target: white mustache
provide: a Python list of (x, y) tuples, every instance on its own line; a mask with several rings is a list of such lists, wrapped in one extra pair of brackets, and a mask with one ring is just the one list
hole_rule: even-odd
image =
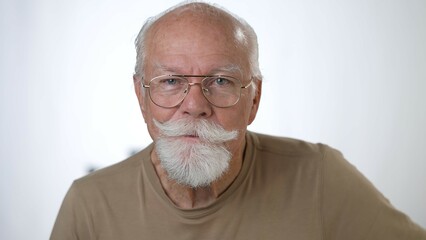
[(203, 141), (210, 143), (221, 143), (235, 139), (238, 135), (238, 130), (227, 131), (221, 126), (204, 119), (194, 119), (190, 120), (185, 118), (176, 120), (172, 121), (169, 121), (162, 123), (154, 119), (153, 121), (154, 123), (160, 131), (160, 134), (164, 137), (192, 136), (197, 136)]

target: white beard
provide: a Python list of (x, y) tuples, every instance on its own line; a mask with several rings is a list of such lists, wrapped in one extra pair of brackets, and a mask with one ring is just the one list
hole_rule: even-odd
[[(171, 122), (160, 123), (154, 119), (154, 123), (160, 131), (160, 136), (156, 142), (156, 150), (161, 164), (167, 173), (169, 178), (179, 183), (193, 188), (209, 186), (213, 182), (221, 177), (228, 169), (230, 160), (232, 155), (225, 146), (225, 142), (236, 139), (238, 134), (237, 130), (231, 131), (226, 131), (220, 126), (203, 119), (201, 120), (193, 120), (182, 119)], [(177, 138), (177, 137), (187, 135), (198, 136), (200, 141), (193, 143)]]

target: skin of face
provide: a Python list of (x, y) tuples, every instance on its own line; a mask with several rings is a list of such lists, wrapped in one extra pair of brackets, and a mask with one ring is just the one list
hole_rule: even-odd
[[(153, 26), (147, 37), (146, 61), (144, 63), (144, 79), (135, 79), (135, 89), (143, 116), (154, 143), (159, 136), (159, 132), (152, 119), (162, 122), (184, 118), (195, 119), (205, 119), (218, 124), (228, 130), (238, 130), (239, 134), (237, 139), (225, 144), (233, 155), (229, 171), (239, 171), (240, 164), (233, 164), (233, 162), (242, 161), (242, 154), (245, 144), (245, 135), (247, 127), (255, 118), (259, 105), (261, 89), (261, 81), (256, 81), (256, 91), (253, 95), (252, 86), (241, 90), (241, 98), (237, 104), (228, 108), (219, 108), (212, 105), (206, 100), (202, 93), (199, 85), (192, 86), (188, 94), (181, 104), (172, 108), (163, 108), (156, 105), (150, 100), (148, 92), (142, 93), (139, 81), (143, 81), (146, 85), (154, 77), (166, 74), (210, 75), (215, 74), (230, 75), (240, 79), (243, 85), (247, 85), (251, 79), (249, 68), (249, 57), (244, 48), (236, 47), (234, 35), (236, 29), (227, 18), (217, 18), (198, 16), (191, 13), (167, 14)], [(201, 82), (202, 78), (189, 77), (189, 82)], [(229, 70), (230, 66), (237, 66), (241, 71)], [(193, 137), (183, 137), (188, 141), (198, 141)]]

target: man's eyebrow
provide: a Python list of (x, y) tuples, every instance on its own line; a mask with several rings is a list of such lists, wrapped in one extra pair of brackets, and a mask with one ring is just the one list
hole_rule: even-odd
[(209, 74), (213, 74), (223, 72), (233, 74), (242, 74), (243, 72), (240, 66), (239, 66), (235, 64), (229, 64), (231, 65), (227, 65), (215, 68), (212, 70), (211, 70)]
[[(227, 65), (216, 67), (212, 69), (207, 73), (205, 74), (209, 75), (220, 74), (220, 73), (229, 74), (242, 74), (243, 72), (240, 66), (235, 64), (231, 64)], [(178, 67), (166, 66), (162, 64), (158, 63), (154, 63), (155, 71), (168, 72), (174, 74), (187, 74), (182, 69)]]
[(168, 72), (174, 73), (178, 73), (179, 71), (179, 69), (163, 65), (159, 63), (154, 63), (154, 65), (155, 71)]

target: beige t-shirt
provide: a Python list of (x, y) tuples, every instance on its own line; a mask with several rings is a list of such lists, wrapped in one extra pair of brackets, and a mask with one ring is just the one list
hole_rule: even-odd
[(65, 198), (51, 235), (51, 240), (89, 239), (110, 240), (163, 239), (243, 240), (256, 239), (268, 239), (313, 240), (320, 239), (357, 240), (398, 239), (417, 240), (426, 239), (426, 232), (401, 213), (395, 210), (383, 196), (351, 165), (345, 161), (340, 153), (324, 145), (307, 143), (302, 141), (268, 136), (249, 132), (246, 137), (247, 141), (242, 169), (232, 185), (220, 196), (218, 200), (207, 207), (188, 210), (179, 209), (169, 199), (163, 190), (150, 160), (152, 145), (141, 152), (120, 163), (93, 173), (74, 182)]

